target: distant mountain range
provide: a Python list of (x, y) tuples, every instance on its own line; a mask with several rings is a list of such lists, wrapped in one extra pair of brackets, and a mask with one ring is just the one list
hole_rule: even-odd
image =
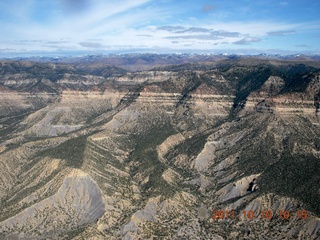
[(155, 67), (170, 65), (175, 64), (197, 63), (217, 61), (232, 59), (238, 59), (247, 58), (272, 60), (307, 61), (320, 61), (320, 55), (292, 54), (294, 55), (269, 54), (263, 53), (255, 55), (243, 55), (225, 53), (223, 54), (193, 54), (189, 53), (177, 54), (156, 54), (134, 53), (132, 54), (82, 54), (75, 56), (53, 56), (55, 57), (45, 56), (23, 57), (7, 58), (7, 60), (11, 60), (41, 62), (64, 63), (71, 63), (75, 64), (80, 63), (97, 63), (111, 65), (124, 68), (131, 71), (144, 70), (149, 70)]

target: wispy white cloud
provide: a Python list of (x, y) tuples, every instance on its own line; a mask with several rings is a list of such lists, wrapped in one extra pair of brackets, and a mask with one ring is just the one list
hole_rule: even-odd
[(295, 33), (297, 32), (293, 30), (288, 30), (286, 31), (277, 31), (267, 32), (266, 34), (270, 36), (282, 36)]
[(108, 47), (109, 46), (104, 45), (100, 43), (94, 42), (79, 42), (79, 43), (82, 47), (96, 49), (104, 49)]
[(157, 30), (162, 30), (171, 32), (175, 32), (180, 31), (185, 29), (184, 27), (180, 26), (160, 26), (162, 27), (157, 27)]
[(247, 45), (251, 43), (260, 42), (261, 40), (260, 38), (254, 37), (246, 37), (238, 41), (235, 41), (234, 44), (241, 45)]
[[(125, 22), (125, 18), (130, 18), (130, 11), (150, 1), (151, 0), (137, 0), (133, 1), (127, 0), (119, 1), (108, 1), (96, 0), (89, 4), (87, 0), (80, 0), (80, 4), (75, 0), (60, 0), (62, 10), (53, 13), (49, 22), (40, 20), (36, 21), (32, 18), (32, 4), (22, 4), (21, 9), (23, 18), (18, 18), (13, 22), (7, 23), (8, 27), (10, 27), (12, 33), (16, 36), (20, 36), (26, 39), (42, 37), (46, 37), (49, 39), (53, 39), (57, 36), (74, 38), (86, 36), (90, 36), (100, 30), (102, 26), (107, 30), (116, 29), (118, 25), (111, 25), (110, 22), (117, 21), (121, 24), (125, 24), (130, 22)], [(69, 10), (65, 11), (65, 5), (70, 6), (69, 8), (73, 11), (79, 12), (81, 10), (81, 14), (75, 14), (71, 15)], [(91, 6), (86, 9), (81, 9), (81, 6), (86, 6), (85, 2)], [(129, 13), (125, 16), (115, 16), (123, 13)], [(27, 0), (23, 2), (32, 2), (35, 4), (36, 1)]]

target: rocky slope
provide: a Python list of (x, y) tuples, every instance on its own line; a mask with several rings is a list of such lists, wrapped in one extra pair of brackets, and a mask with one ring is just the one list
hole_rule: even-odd
[[(100, 63), (96, 65), (80, 63), (41, 63), (17, 61), (2, 61), (0, 65), (0, 133), (0, 238), (8, 239), (320, 239), (320, 191), (319, 187), (320, 157), (319, 125), (320, 71), (315, 64), (284, 61), (241, 59), (194, 64), (169, 66), (146, 71), (132, 72)], [(214, 219), (218, 210), (225, 215), (223, 219)], [(267, 219), (263, 213), (268, 212), (273, 218)]]

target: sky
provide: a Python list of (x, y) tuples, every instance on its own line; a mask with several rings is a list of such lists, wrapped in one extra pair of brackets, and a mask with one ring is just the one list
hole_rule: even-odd
[(91, 53), (113, 53), (120, 52), (124, 53), (137, 52), (164, 53), (234, 53), (253, 54), (257, 53), (288, 54), (297, 53), (320, 54), (320, 0), (315, 0), (0, 0), (0, 56), (34, 54)]

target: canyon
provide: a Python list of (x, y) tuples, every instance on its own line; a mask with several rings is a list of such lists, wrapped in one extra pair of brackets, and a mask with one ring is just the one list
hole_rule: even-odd
[[(320, 66), (318, 60), (304, 60), (256, 58), (220, 58), (206, 58), (202, 61), (183, 61), (178, 64), (157, 64), (119, 65), (102, 62), (81, 60), (60, 62), (44, 61), (0, 60), (0, 238), (9, 239), (234, 239), (320, 239), (320, 175)], [(214, 210), (235, 211), (236, 217), (214, 219)], [(273, 216), (270, 220), (261, 218), (261, 211), (272, 211)], [(244, 211), (254, 213), (253, 219), (240, 217)], [(289, 211), (291, 216), (287, 219), (279, 216), (279, 211)], [(306, 210), (307, 218), (299, 217), (296, 213)]]

